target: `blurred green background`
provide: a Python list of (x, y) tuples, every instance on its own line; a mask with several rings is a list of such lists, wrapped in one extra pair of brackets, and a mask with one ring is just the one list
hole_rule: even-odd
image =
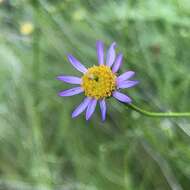
[(71, 119), (71, 111), (84, 99), (82, 95), (69, 98), (62, 98), (57, 96), (58, 92), (70, 86), (54, 79), (59, 75), (64, 74), (80, 75), (69, 63), (66, 58), (66, 54), (70, 52), (78, 58), (85, 66), (89, 67), (97, 63), (95, 44), (97, 39), (103, 40), (107, 47), (111, 42), (116, 41), (118, 45), (117, 52), (122, 51), (124, 55), (124, 62), (121, 72), (128, 70), (137, 71), (136, 79), (140, 80), (140, 85), (126, 92), (133, 98), (135, 104), (148, 110), (161, 111), (190, 111), (190, 0), (184, 0), (38, 0), (0, 0), (0, 140), (0, 190), (28, 190), (32, 189), (83, 190), (190, 190), (190, 119), (154, 119), (139, 115), (113, 99), (109, 99), (108, 115), (106, 122), (102, 123), (98, 107), (90, 122), (86, 122), (83, 115), (75, 120)]

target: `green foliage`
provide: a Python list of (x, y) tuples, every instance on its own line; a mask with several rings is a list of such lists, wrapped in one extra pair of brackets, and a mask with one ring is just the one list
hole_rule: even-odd
[[(109, 100), (108, 117), (106, 122), (102, 123), (98, 109), (90, 122), (86, 122), (83, 116), (73, 120), (70, 115), (75, 106), (83, 99), (82, 95), (70, 98), (61, 98), (57, 96), (57, 92), (70, 87), (54, 79), (61, 74), (69, 74), (81, 76), (72, 67), (66, 59), (66, 53), (71, 52), (88, 67), (97, 63), (95, 48), (95, 43), (97, 39), (103, 40), (107, 46), (114, 40), (118, 43), (117, 52), (122, 51), (124, 55), (124, 64), (121, 72), (132, 69), (136, 71), (140, 85), (127, 91), (136, 104), (149, 110), (168, 111), (190, 111), (189, 101), (190, 93), (190, 77), (189, 73), (190, 65), (190, 0), (104, 0), (56, 0), (52, 1), (44, 0), (35, 1), (17, 0), (10, 1), (4, 0), (0, 4), (0, 95), (0, 189), (25, 189), (42, 187), (46, 189), (62, 189), (97, 190), (101, 189), (116, 190), (150, 190), (155, 189), (170, 190), (188, 190), (190, 186), (190, 127), (188, 119), (157, 119), (147, 118), (129, 110), (123, 105), (112, 99)], [(20, 28), (26, 22), (30, 22), (34, 27), (34, 31), (27, 35), (22, 34)]]

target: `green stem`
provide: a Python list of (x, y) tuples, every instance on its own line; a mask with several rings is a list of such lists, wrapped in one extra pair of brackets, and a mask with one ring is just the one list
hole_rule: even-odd
[(190, 117), (190, 112), (155, 112), (147, 111), (143, 109), (142, 109), (135, 105), (131, 103), (132, 104), (128, 104), (127, 106), (137, 112), (143, 115), (150, 117)]
[(40, 16), (39, 13), (39, 8), (37, 3), (34, 3), (37, 1), (33, 1), (35, 6), (34, 7), (34, 24), (35, 26), (33, 36), (33, 70), (34, 74), (33, 72), (36, 81), (40, 80), (39, 79), (40, 71), (39, 72), (40, 66), (40, 42), (41, 38), (40, 34), (39, 21)]

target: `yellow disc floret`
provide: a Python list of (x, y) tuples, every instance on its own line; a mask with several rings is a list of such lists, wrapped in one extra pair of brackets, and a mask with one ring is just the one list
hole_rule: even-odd
[(99, 99), (111, 96), (112, 92), (115, 90), (116, 86), (116, 76), (109, 67), (104, 65), (99, 65), (101, 66), (94, 66), (88, 69), (88, 70), (84, 75), (82, 78), (82, 83), (81, 85), (83, 88), (86, 96), (91, 97), (98, 99)]

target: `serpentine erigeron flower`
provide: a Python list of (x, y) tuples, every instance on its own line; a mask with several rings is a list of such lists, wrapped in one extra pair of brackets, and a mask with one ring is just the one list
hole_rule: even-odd
[(127, 71), (119, 76), (117, 76), (117, 73), (122, 64), (123, 55), (120, 53), (116, 56), (115, 50), (116, 46), (115, 42), (112, 43), (109, 48), (106, 55), (106, 61), (104, 58), (104, 45), (102, 41), (97, 41), (96, 44), (98, 64), (93, 66), (88, 69), (76, 59), (73, 55), (69, 54), (68, 57), (69, 62), (79, 71), (84, 75), (80, 78), (75, 76), (70, 76), (62, 75), (57, 77), (57, 79), (67, 83), (75, 84), (79, 86), (60, 92), (59, 95), (64, 97), (71, 96), (82, 93), (84, 93), (85, 97), (81, 104), (75, 108), (72, 114), (72, 118), (76, 117), (84, 111), (86, 110), (86, 120), (90, 119), (95, 110), (97, 103), (99, 103), (100, 108), (103, 122), (106, 117), (106, 110), (107, 108), (106, 103), (106, 99), (112, 96), (118, 100), (122, 102), (130, 104), (132, 101), (132, 99), (118, 90), (132, 87), (139, 83), (135, 80), (128, 80), (134, 76), (135, 72), (131, 71)]

